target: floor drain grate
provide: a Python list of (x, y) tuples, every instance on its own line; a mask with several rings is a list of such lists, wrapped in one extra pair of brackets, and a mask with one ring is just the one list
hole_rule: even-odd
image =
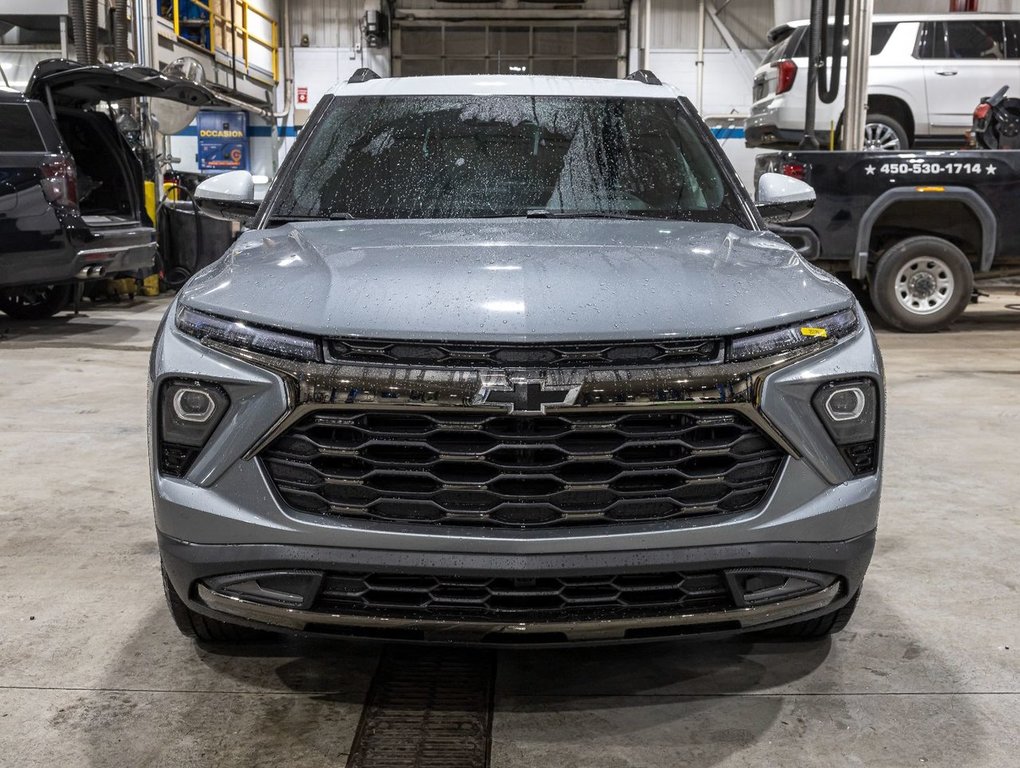
[(495, 659), (492, 653), (467, 649), (411, 649), (386, 650), (380, 660), (347, 762), (347, 768), (487, 768), (489, 763)]

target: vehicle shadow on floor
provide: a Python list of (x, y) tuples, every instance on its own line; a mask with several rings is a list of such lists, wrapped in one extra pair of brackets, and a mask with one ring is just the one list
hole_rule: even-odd
[(152, 313), (152, 333), (168, 301), (156, 299), (136, 299), (130, 301), (116, 302), (84, 303), (77, 315), (68, 310), (43, 320), (15, 320), (0, 312), (0, 349), (4, 343), (22, 346), (40, 344), (48, 346), (88, 346), (91, 338), (105, 346), (114, 345), (136, 340), (147, 347), (151, 345), (152, 338), (147, 333), (139, 334), (139, 314)]
[[(637, 645), (551, 649), (493, 650), (498, 659), (492, 765), (607, 766), (714, 766), (742, 752), (801, 738), (834, 739), (831, 765), (850, 764), (837, 750), (851, 746), (877, 759), (882, 754), (896, 759), (861, 764), (904, 764), (901, 724), (911, 721), (915, 739), (929, 739), (935, 748), (952, 743), (954, 753), (980, 756), (985, 735), (982, 720), (967, 697), (956, 697), (916, 718), (917, 702), (896, 693), (930, 689), (959, 690), (955, 669), (883, 602), (881, 594), (868, 594), (856, 619), (837, 639), (806, 643), (753, 642), (749, 640), (661, 642)], [(341, 640), (293, 639), (247, 646), (199, 646), (176, 633), (163, 607), (154, 601), (141, 623), (105, 665), (109, 672), (93, 691), (72, 693), (55, 727), (79, 726), (78, 738), (86, 737), (92, 765), (181, 765), (180, 739), (187, 739), (187, 754), (202, 756), (204, 765), (286, 764), (294, 766), (341, 765), (351, 742), (381, 653), (388, 645)], [(146, 739), (135, 738), (139, 729), (152, 731)], [(855, 740), (867, 732), (867, 746)]]

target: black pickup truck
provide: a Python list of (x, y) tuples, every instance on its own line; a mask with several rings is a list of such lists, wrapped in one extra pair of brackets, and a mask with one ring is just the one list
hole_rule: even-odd
[(758, 156), (755, 176), (774, 171), (805, 181), (814, 187), (818, 199), (812, 211), (794, 224), (772, 227), (810, 261), (866, 291), (877, 312), (887, 323), (903, 331), (923, 332), (944, 329), (966, 309), (974, 289), (974, 278), (997, 270), (1020, 267), (1020, 151), (992, 150), (904, 152), (790, 151)]

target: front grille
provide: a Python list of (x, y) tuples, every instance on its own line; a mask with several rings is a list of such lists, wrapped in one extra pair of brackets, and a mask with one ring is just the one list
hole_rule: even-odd
[(725, 410), (598, 411), (579, 408), (568, 415), (490, 415), (470, 409), (459, 411), (362, 411), (342, 409), (317, 411), (292, 427), (260, 454), (284, 501), (299, 511), (333, 516), (404, 522), (524, 527), (564, 524), (609, 524), (664, 520), (683, 516), (740, 512), (761, 502), (782, 464), (783, 452), (743, 415)]
[(421, 366), (468, 367), (572, 367), (600, 366), (615, 367), (666, 365), (699, 365), (721, 362), (724, 345), (721, 339), (692, 339), (633, 342), (612, 342), (557, 344), (531, 344), (460, 342), (418, 342), (351, 339), (332, 339), (327, 344), (333, 362), (374, 363)]
[(664, 572), (643, 574), (618, 574), (524, 578), (455, 576), (382, 573), (328, 573), (311, 610), (322, 613), (384, 617), (490, 621), (577, 621), (729, 610), (736, 606), (722, 572), (692, 573)]

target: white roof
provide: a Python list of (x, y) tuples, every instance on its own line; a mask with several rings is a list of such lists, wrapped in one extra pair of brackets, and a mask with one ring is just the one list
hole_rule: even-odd
[(675, 99), (677, 95), (672, 88), (664, 85), (656, 86), (630, 80), (571, 77), (555, 77), (520, 75), (451, 75), (390, 78), (380, 78), (358, 83), (339, 82), (329, 93), (346, 96), (458, 95), (497, 95), (586, 96)]

